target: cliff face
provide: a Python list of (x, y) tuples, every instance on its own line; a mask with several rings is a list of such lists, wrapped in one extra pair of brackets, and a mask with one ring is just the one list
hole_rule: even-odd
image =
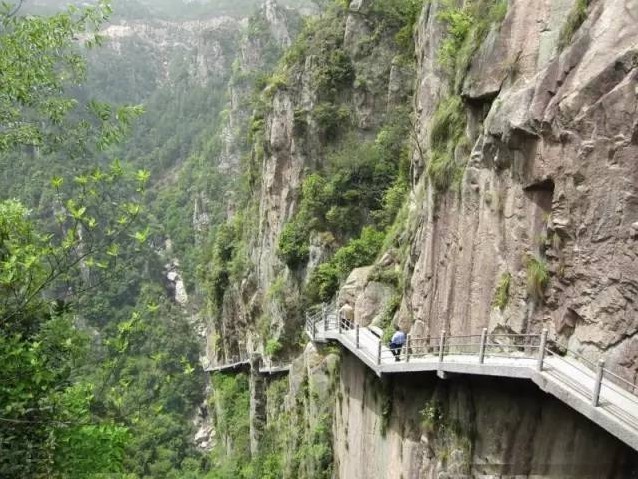
[(215, 17), (200, 21), (163, 21), (150, 18), (144, 21), (119, 19), (106, 26), (101, 32), (105, 42), (105, 48), (89, 52), (89, 57), (92, 69), (89, 79), (91, 90), (120, 102), (147, 102), (152, 95), (162, 88), (173, 89), (173, 94), (178, 94), (186, 81), (194, 87), (204, 87), (211, 84), (222, 84), (227, 81), (241, 31), (245, 27), (246, 21), (225, 17)]
[[(353, 122), (363, 135), (376, 129), (396, 103), (397, 93), (409, 92), (411, 81), (416, 81), (415, 124), (420, 154), (414, 153), (410, 219), (402, 225), (406, 233), (397, 241), (398, 248), (409, 248), (408, 258), (398, 265), (405, 280), (402, 305), (394, 320), (408, 329), (415, 323), (418, 333), (437, 335), (442, 328), (453, 334), (477, 334), (484, 326), (495, 332), (537, 332), (547, 326), (551, 336), (566, 346), (595, 358), (603, 352), (629, 380), (637, 371), (636, 316), (637, 275), (635, 238), (638, 233), (635, 172), (632, 161), (636, 150), (635, 35), (635, 6), (622, 1), (594, 3), (570, 43), (559, 47), (559, 37), (569, 13), (578, 5), (567, 1), (534, 4), (512, 1), (501, 24), (492, 27), (457, 86), (466, 127), (463, 134), (466, 150), (455, 148), (456, 162), (466, 165), (453, 191), (438, 191), (427, 169), (433, 121), (442, 103), (453, 93), (448, 74), (439, 64), (438, 55), (445, 36), (437, 1), (426, 6), (416, 27), (416, 77), (392, 61), (398, 54), (389, 41), (378, 41), (371, 51), (368, 42), (373, 30), (364, 2), (352, 2), (342, 26), (343, 48), (352, 60), (356, 78), (366, 78), (365, 88), (357, 81), (341, 93), (352, 108)], [(322, 100), (313, 72), (315, 57), (309, 54), (290, 85), (274, 89), (264, 124), (263, 141), (253, 159), (259, 161), (258, 225), (247, 249), (254, 265), (247, 294), (262, 313), (247, 312), (246, 324), (256, 321), (254, 315), (265, 314), (276, 331), (287, 328), (291, 313), (264, 296), (281, 276), (293, 297), (316, 265), (330, 253), (318, 243), (312, 245), (310, 259), (301, 275), (288, 269), (278, 256), (278, 241), (284, 226), (298, 209), (302, 181), (308, 172), (324, 162), (329, 141), (310, 114)], [(509, 278), (507, 303), (494, 308), (494, 296), (503, 278)], [(272, 32), (286, 46), (290, 38), (282, 21)], [(530, 278), (532, 265), (540, 267), (546, 279)], [(236, 309), (246, 302), (237, 297), (226, 306)], [(297, 125), (300, 117), (308, 123), (302, 135)], [(237, 158), (228, 152), (229, 163), (237, 164)], [(258, 343), (249, 337), (243, 344)]]
[(178, 22), (160, 21), (147, 22), (135, 21), (124, 21), (107, 27), (103, 33), (109, 40), (109, 46), (118, 52), (122, 51), (123, 43), (133, 41), (146, 46), (149, 54), (144, 58), (148, 62), (154, 63), (161, 73), (160, 83), (175, 81), (171, 76), (170, 63), (180, 57), (189, 64), (186, 72), (182, 71), (174, 73), (189, 74), (198, 84), (203, 84), (208, 80), (217, 76), (221, 79), (227, 75), (229, 64), (232, 60), (231, 47), (233, 40), (240, 28), (240, 22), (234, 19), (221, 17), (203, 21)]
[[(638, 347), (636, 305), (638, 279), (636, 233), (638, 213), (635, 159), (638, 146), (636, 139), (636, 47), (638, 4), (624, 1), (594, 1), (586, 19), (569, 44), (558, 52), (558, 38), (568, 12), (578, 7), (571, 2), (512, 2), (499, 30), (492, 30), (474, 57), (462, 87), (472, 149), (458, 192), (435, 196), (428, 175), (420, 175), (419, 182), (430, 185), (424, 202), (414, 197), (415, 231), (404, 271), (409, 280), (397, 320), (406, 327), (418, 322), (420, 330), (437, 335), (442, 328), (454, 334), (476, 334), (484, 326), (491, 331), (536, 332), (545, 326), (560, 343), (594, 357), (603, 353), (629, 380), (636, 380)], [(434, 1), (422, 16), (417, 33), (420, 86), (416, 97), (423, 143), (427, 143), (430, 114), (443, 88), (430, 52), (441, 39), (432, 24), (438, 6)], [(543, 262), (550, 277), (541, 299), (530, 292), (530, 257)], [(493, 299), (501, 277), (511, 275), (508, 303), (501, 309), (494, 307)], [(416, 163), (417, 177), (424, 166)]]
[[(395, 61), (401, 53), (393, 39), (393, 31), (380, 26), (370, 19), (370, 2), (352, 2), (349, 10), (323, 26), (332, 48), (342, 51), (348, 57), (343, 66), (345, 81), (332, 85), (332, 79), (322, 80), (329, 51), (312, 45), (316, 39), (311, 36), (303, 40), (310, 47), (298, 58), (285, 57), (266, 85), (261, 97), (252, 102), (253, 118), (248, 130), (252, 138), (251, 160), (242, 167), (253, 171), (247, 175), (255, 194), (244, 211), (243, 235), (249, 269), (241, 279), (227, 288), (210, 335), (216, 339), (209, 344), (208, 356), (211, 363), (221, 363), (239, 355), (264, 352), (264, 344), (268, 338), (290, 343), (299, 338), (302, 319), (301, 292), (313, 270), (335, 250), (315, 234), (311, 239), (309, 261), (302, 268), (290, 269), (280, 257), (278, 244), (284, 227), (299, 210), (302, 183), (309, 173), (325, 167), (341, 136), (338, 126), (326, 126), (341, 118), (349, 131), (361, 141), (372, 139), (395, 106), (405, 103), (411, 92), (412, 74), (411, 66)], [(265, 42), (257, 35), (249, 34), (238, 61), (239, 70), (245, 73), (265, 66), (263, 59), (273, 44), (283, 50), (296, 34), (298, 21), (287, 19), (273, 3), (267, 2), (264, 9), (270, 40)], [(236, 137), (229, 133), (227, 145), (227, 165), (238, 165), (238, 154), (245, 151)], [(231, 87), (232, 105), (241, 105), (241, 96), (246, 97), (246, 84)], [(233, 118), (246, 117), (232, 107), (228, 131), (232, 130)], [(275, 292), (285, 288), (285, 300)], [(324, 35), (320, 26), (317, 35)]]
[(557, 400), (545, 395), (527, 383), (486, 377), (457, 377), (442, 381), (427, 375), (406, 376), (396, 375), (380, 380), (368, 371), (354, 356), (346, 355), (342, 361), (339, 392), (344, 398), (336, 404), (334, 439), (336, 478), (387, 478), (534, 477), (596, 477), (619, 478), (632, 477), (638, 466), (634, 452)]
[[(230, 188), (225, 202), (229, 218), (240, 216), (236, 209), (243, 207), (250, 210), (251, 216), (258, 207), (253, 199), (249, 205), (238, 205), (237, 195), (242, 186), (256, 188), (254, 176), (258, 158), (249, 140), (255, 135), (255, 122), (265, 123), (265, 119), (254, 120), (255, 110), (259, 108), (256, 86), (275, 66), (285, 48), (289, 47), (300, 26), (301, 18), (295, 11), (283, 8), (270, 0), (263, 4), (258, 13), (249, 20), (239, 45), (238, 55), (233, 63), (233, 73), (228, 86), (228, 103), (220, 137), (222, 146), (218, 160), (219, 170), (233, 180), (236, 188)], [(257, 271), (253, 267), (250, 272), (238, 281), (228, 285), (219, 304), (210, 317), (205, 363), (215, 365), (241, 356), (245, 357), (260, 347), (253, 331), (260, 299), (265, 295), (265, 289), (255, 289)], [(255, 257), (260, 251), (254, 244), (255, 237), (249, 237), (240, 245), (242, 260), (256, 264)], [(253, 233), (256, 229), (257, 219), (250, 217), (244, 230)], [(267, 201), (268, 195), (264, 195), (263, 201)]]
[[(396, 323), (416, 336), (437, 335), (443, 329), (454, 335), (489, 333), (538, 333), (545, 327), (554, 341), (593, 359), (603, 357), (616, 372), (632, 382), (638, 378), (638, 244), (638, 180), (635, 159), (638, 154), (638, 4), (626, 0), (470, 2), (426, 1), (413, 30), (414, 62), (405, 62), (405, 52), (397, 46), (398, 30), (383, 31), (371, 1), (354, 0), (331, 26), (353, 69), (345, 83), (331, 93), (330, 102), (349, 109), (348, 126), (362, 144), (374, 137), (392, 112), (408, 104), (410, 161), (408, 197), (372, 267), (354, 269), (338, 294), (339, 305), (352, 305), (356, 322)], [(425, 376), (379, 381), (352, 358), (343, 358), (339, 391), (332, 397), (334, 468), (336, 477), (474, 477), (478, 476), (629, 477), (636, 469), (636, 454), (571, 410), (528, 385), (496, 380), (456, 378), (443, 382)], [(242, 349), (248, 353), (264, 353), (264, 323), (270, 337), (299, 336), (302, 326), (301, 296), (315, 272), (343, 244), (322, 230), (311, 234), (306, 258), (294, 268), (281, 259), (281, 235), (301, 208), (304, 181), (311, 172), (329, 169), (330, 148), (339, 148), (338, 133), (327, 130), (316, 112), (327, 100), (315, 73), (322, 56), (294, 50), (300, 58), (288, 79), (269, 83), (252, 153), (258, 179), (246, 250), (252, 266), (241, 282), (226, 289), (209, 356), (222, 363)], [(462, 41), (449, 32), (459, 17), (467, 20)], [(299, 397), (299, 374), (292, 370), (289, 398)], [(312, 407), (299, 416), (312, 421)]]
[[(568, 44), (558, 45), (564, 21), (577, 6), (572, 2), (511, 2), (501, 26), (491, 31), (473, 58), (461, 88), (471, 148), (465, 170), (456, 192), (438, 192), (422, 158), (415, 154), (413, 166), (415, 185), (408, 224), (409, 252), (401, 270), (407, 279), (401, 305), (394, 320), (418, 336), (437, 336), (442, 328), (453, 334), (478, 334), (484, 326), (491, 332), (527, 333), (547, 328), (558, 343), (591, 358), (605, 357), (608, 365), (633, 383), (638, 375), (638, 336), (635, 310), (638, 275), (636, 264), (636, 174), (637, 81), (636, 4), (621, 1), (593, 2), (586, 19)], [(522, 385), (460, 379), (432, 385), (392, 384), (390, 428), (385, 440), (372, 432), (384, 417), (383, 405), (368, 399), (363, 371), (351, 360), (352, 371), (342, 367), (342, 387), (354, 403), (347, 409), (337, 407), (335, 446), (340, 477), (363, 477), (382, 471), (377, 477), (390, 477), (402, 470), (404, 477), (453, 477), (482, 474), (630, 477), (636, 466), (634, 454), (560, 404)], [(434, 1), (424, 11), (417, 28), (418, 85), (416, 100), (421, 144), (430, 147), (433, 116), (450, 87), (434, 56), (443, 38), (436, 20), (439, 5)], [(460, 432), (441, 431), (429, 424), (421, 437), (415, 425), (424, 413), (445, 416)], [(541, 295), (534, 294), (529, 262), (537, 259), (546, 266), (549, 279)], [(507, 304), (495, 308), (494, 299), (503, 276), (510, 278)], [(355, 302), (355, 318), (371, 284), (359, 287)], [(417, 412), (419, 394), (427, 407)], [(371, 465), (368, 457), (382, 458)]]
[(264, 74), (272, 69), (285, 48), (289, 47), (298, 30), (301, 19), (297, 12), (281, 7), (272, 0), (268, 0), (261, 7), (248, 21), (239, 45), (238, 53), (233, 63), (233, 74), (228, 86), (228, 114), (222, 133), (223, 148), (219, 163), (220, 169), (237, 177), (240, 177), (241, 157), (249, 153), (248, 132), (249, 121), (253, 111), (251, 100), (254, 93), (256, 76)]

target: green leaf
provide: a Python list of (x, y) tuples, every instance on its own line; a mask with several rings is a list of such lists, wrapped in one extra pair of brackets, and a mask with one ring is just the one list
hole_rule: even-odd
[(150, 171), (146, 170), (138, 170), (136, 174), (136, 181), (142, 185), (146, 184), (150, 178)]
[(160, 306), (154, 303), (148, 303), (146, 307), (149, 312), (153, 313), (158, 311)]
[(59, 189), (63, 184), (64, 179), (56, 176), (52, 178), (51, 183), (52, 187), (56, 189)]
[(108, 247), (106, 252), (108, 256), (117, 257), (119, 254), (120, 248), (118, 244), (113, 244)]
[(122, 176), (124, 172), (119, 159), (115, 159), (112, 163), (110, 167), (111, 174), (115, 177), (120, 177)]
[(75, 176), (74, 181), (79, 185), (83, 185), (81, 186), (87, 185), (89, 181), (89, 177), (85, 175)]
[(86, 207), (81, 207), (77, 209), (72, 211), (71, 212), (72, 216), (74, 219), (78, 219), (78, 220), (82, 218), (86, 211)]
[(134, 238), (137, 242), (141, 244), (146, 242), (148, 238), (149, 232), (149, 228), (146, 228), (146, 229), (142, 231), (138, 231), (134, 234)]

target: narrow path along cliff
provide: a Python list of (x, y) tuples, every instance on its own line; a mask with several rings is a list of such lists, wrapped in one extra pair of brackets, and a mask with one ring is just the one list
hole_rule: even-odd
[(307, 318), (305, 331), (313, 342), (338, 341), (378, 375), (437, 371), (438, 376), (445, 379), (446, 373), (482, 375), (510, 378), (530, 379), (544, 391), (553, 395), (638, 451), (638, 385), (616, 377), (600, 363), (594, 370), (588, 369), (587, 363), (564, 351), (559, 355), (554, 352), (556, 348), (547, 343), (547, 331), (540, 335), (499, 335), (463, 336), (447, 336), (443, 334), (437, 338), (422, 338), (408, 336), (407, 342), (396, 355), (382, 341), (379, 334), (367, 327), (362, 328), (341, 315), (333, 308), (323, 308), (321, 312)]

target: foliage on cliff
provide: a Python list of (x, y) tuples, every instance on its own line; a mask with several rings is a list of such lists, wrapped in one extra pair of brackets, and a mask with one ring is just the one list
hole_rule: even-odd
[[(245, 162), (241, 207), (224, 225), (216, 228), (207, 247), (207, 262), (202, 271), (210, 299), (213, 328), (221, 334), (231, 326), (229, 315), (238, 300), (250, 302), (241, 306), (242, 315), (252, 332), (261, 335), (265, 352), (285, 356), (299, 351), (299, 290), (305, 288), (305, 303), (310, 304), (330, 298), (353, 268), (374, 262), (384, 243), (408, 192), (410, 155), (414, 133), (407, 91), (388, 108), (379, 107), (378, 115), (367, 128), (361, 125), (360, 111), (355, 103), (355, 95), (365, 92), (371, 97), (387, 97), (392, 59), (400, 66), (413, 62), (413, 27), (421, 7), (418, 1), (399, 0), (391, 2), (379, 2), (359, 13), (370, 27), (369, 36), (355, 39), (361, 51), (380, 52), (389, 60), (387, 65), (372, 64), (345, 42), (347, 7), (343, 2), (330, 2), (322, 16), (306, 20), (301, 32), (272, 73), (266, 76), (242, 76), (241, 82), (254, 81), (259, 92), (251, 98), (254, 112), (248, 131), (252, 149)], [(260, 452), (249, 465), (245, 455), (248, 446), (237, 432), (222, 425), (232, 423), (244, 425), (247, 411), (230, 406), (227, 411), (218, 401), (229, 395), (236, 404), (245, 404), (245, 397), (237, 392), (242, 386), (228, 376), (215, 378), (217, 421), (226, 432), (214, 455), (220, 477), (282, 477), (281, 465), (285, 463), (283, 477), (329, 477), (332, 458), (329, 418), (308, 424), (307, 429), (295, 431), (294, 457), (282, 458), (282, 431), (288, 431), (286, 421), (305, 421), (302, 399), (294, 416), (289, 409), (282, 420), (269, 417)], [(279, 158), (273, 152), (271, 127), (276, 118), (276, 106), (289, 99), (293, 104), (294, 116), (290, 124), (297, 151), (312, 154), (314, 160), (308, 162), (294, 211), (277, 241), (278, 265), (272, 284), (262, 290), (256, 289), (257, 266), (250, 263), (258, 257), (255, 250), (272, 219), (262, 217), (265, 167)], [(323, 262), (309, 275), (307, 269), (311, 250), (318, 247), (323, 253)], [(215, 351), (233, 351), (237, 338), (227, 337), (215, 343)], [(270, 325), (272, 310), (287, 316), (281, 331)], [(306, 383), (302, 388), (309, 397), (315, 394)], [(287, 329), (295, 328), (295, 334), (287, 335)], [(311, 101), (301, 101), (308, 94)], [(234, 419), (225, 416), (232, 411)]]
[(461, 94), (462, 85), (474, 54), (492, 28), (498, 27), (507, 13), (507, 2), (500, 0), (472, 0), (461, 5), (453, 1), (444, 1), (435, 18), (445, 26), (446, 33), (439, 47), (438, 54), (438, 62), (446, 72), (450, 82), (450, 93), (440, 100), (429, 127), (430, 145), (428, 156), (427, 173), (435, 189), (440, 192), (444, 192), (460, 183), (464, 172), (470, 146), (466, 133), (466, 113)]
[[(333, 295), (339, 284), (353, 268), (372, 262), (383, 243), (383, 231), (389, 227), (400, 207), (407, 188), (411, 125), (409, 109), (399, 107), (389, 113), (386, 125), (379, 130), (375, 141), (363, 141), (353, 124), (352, 114), (342, 115), (336, 111), (350, 111), (351, 105), (346, 100), (356, 83), (367, 74), (365, 70), (358, 71), (356, 62), (343, 45), (345, 12), (336, 4), (322, 18), (309, 25), (286, 55), (282, 67), (288, 78), (296, 78), (308, 64), (306, 59), (311, 58), (312, 85), (317, 91), (319, 103), (306, 117), (315, 120), (323, 132), (322, 140), (326, 153), (326, 160), (321, 168), (305, 178), (301, 193), (301, 202), (297, 213), (285, 226), (279, 240), (279, 253), (290, 268), (296, 269), (306, 265), (312, 236), (320, 238), (321, 246), (333, 249), (343, 246), (328, 263), (321, 265), (312, 275), (306, 289), (307, 299), (311, 302), (325, 300)], [(399, 41), (411, 32), (420, 6), (415, 2), (404, 0), (381, 5), (375, 4), (369, 13), (364, 12), (375, 29), (375, 36), (368, 41), (373, 43), (394, 34), (397, 55), (412, 51)], [(366, 225), (377, 229), (374, 235), (371, 229), (363, 230)]]

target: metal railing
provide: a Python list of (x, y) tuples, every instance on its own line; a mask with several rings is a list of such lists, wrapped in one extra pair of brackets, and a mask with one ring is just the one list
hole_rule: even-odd
[[(315, 339), (319, 322), (324, 332), (335, 331), (341, 336), (340, 340), (353, 342), (356, 349), (371, 361), (379, 365), (389, 360), (407, 363), (418, 359), (437, 357), (440, 362), (445, 361), (446, 356), (476, 356), (477, 361), (483, 365), (488, 358), (529, 359), (536, 360), (536, 370), (541, 371), (547, 369), (546, 358), (552, 358), (556, 361), (561, 361), (579, 369), (593, 382), (593, 389), (579, 382), (576, 378), (566, 377), (558, 378), (564, 383), (577, 390), (590, 399), (593, 406), (600, 406), (601, 391), (613, 385), (622, 389), (619, 391), (635, 402), (638, 396), (638, 385), (611, 371), (602, 360), (594, 361), (548, 340), (548, 333), (545, 329), (539, 334), (489, 334), (485, 327), (480, 335), (450, 335), (443, 330), (438, 337), (414, 337), (408, 333), (406, 343), (399, 348), (393, 349), (384, 346), (382, 339), (377, 339), (375, 344), (362, 345), (360, 341), (360, 332), (362, 328), (352, 320), (337, 315), (336, 304), (323, 305), (318, 312), (306, 315), (306, 330)], [(350, 333), (354, 329), (354, 336)]]
[(262, 373), (272, 374), (278, 372), (288, 371), (291, 366), (291, 362), (281, 361), (274, 361), (270, 358), (262, 358), (261, 364), (259, 367), (259, 372)]
[(584, 355), (568, 349), (554, 342), (550, 342), (546, 352), (549, 355), (560, 360), (566, 361), (566, 358), (573, 358), (588, 374), (601, 375), (601, 380), (604, 386), (605, 380), (611, 383), (634, 396), (638, 396), (638, 384), (627, 379), (616, 373), (609, 368), (605, 366), (605, 362), (602, 358), (596, 361), (586, 357)]
[[(242, 366), (249, 365), (260, 358), (251, 355), (246, 351), (240, 351), (239, 353), (226, 359), (226, 362), (219, 364), (209, 364), (204, 367), (204, 370), (210, 372), (220, 372), (237, 369)], [(270, 358), (265, 357), (261, 357), (258, 368), (259, 373), (263, 373), (270, 374), (287, 371), (290, 369), (292, 363), (284, 361), (274, 361)]]
[(603, 367), (603, 373), (605, 378), (632, 394), (638, 396), (638, 384), (631, 382), (617, 374), (613, 372), (607, 368)]
[(319, 333), (329, 330), (336, 329), (338, 325), (336, 319), (336, 302), (333, 302), (326, 304), (325, 303), (311, 311), (306, 312), (305, 319), (305, 330), (310, 337), (314, 340), (316, 340)]

